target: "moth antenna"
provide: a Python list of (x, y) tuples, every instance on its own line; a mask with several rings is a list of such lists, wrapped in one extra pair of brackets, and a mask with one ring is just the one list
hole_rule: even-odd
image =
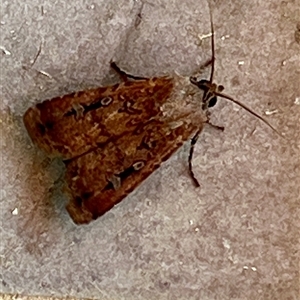
[(214, 31), (213, 20), (212, 11), (210, 5), (211, 4), (208, 4), (209, 8), (210, 17), (211, 31), (211, 50), (212, 54), (211, 63), (211, 70), (210, 79), (209, 81), (212, 85), (213, 81), (214, 72), (215, 62), (215, 52), (214, 35)]
[(188, 161), (189, 169), (189, 173), (192, 179), (195, 186), (196, 187), (200, 187), (200, 185), (194, 174), (193, 170), (192, 169), (192, 161), (194, 149), (194, 147), (199, 137), (201, 130), (198, 130), (191, 140), (189, 156)]
[(261, 120), (263, 122), (268, 126), (280, 136), (284, 138), (281, 133), (280, 133), (266, 120), (265, 119), (250, 108), (241, 102), (240, 102), (229, 96), (225, 94), (215, 91), (214, 94), (216, 96), (218, 96), (228, 100), (236, 104), (244, 109), (254, 116)]
[(147, 80), (147, 78), (145, 77), (135, 76), (131, 74), (126, 73), (126, 72), (119, 68), (115, 62), (111, 60), (110, 63), (110, 67), (121, 77), (122, 81), (127, 81), (128, 79), (139, 80)]

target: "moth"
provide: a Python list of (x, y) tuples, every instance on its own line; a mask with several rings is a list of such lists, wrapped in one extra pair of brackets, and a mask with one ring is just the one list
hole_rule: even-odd
[(65, 178), (65, 190), (69, 198), (66, 208), (75, 224), (84, 224), (96, 219), (105, 213), (124, 198), (175, 152), (184, 142), (191, 140), (190, 152), (188, 161), (189, 171), (195, 186), (200, 186), (192, 170), (192, 159), (194, 146), (205, 124), (209, 123), (209, 108), (215, 105), (219, 96), (239, 105), (274, 129), (267, 121), (243, 104), (223, 93), (224, 87), (213, 82), (215, 60), (214, 39), (214, 30), (211, 11), (211, 37), (212, 59), (199, 68), (205, 68), (211, 65), (211, 74), (209, 80), (204, 79), (198, 80), (196, 76), (185, 77), (175, 74), (168, 76), (147, 78), (130, 75), (121, 70), (115, 63), (111, 61), (111, 66), (120, 76), (123, 82), (110, 86), (97, 88), (78, 92), (44, 101), (28, 109), (24, 116), (24, 123), (29, 135), (34, 143), (51, 157), (60, 157), (64, 162), (66, 167)]

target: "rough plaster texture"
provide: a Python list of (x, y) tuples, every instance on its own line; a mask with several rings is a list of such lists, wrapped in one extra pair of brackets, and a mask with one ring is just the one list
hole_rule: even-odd
[[(188, 151), (186, 145), (124, 201), (104, 216), (87, 226), (76, 227), (71, 221), (64, 208), (66, 200), (60, 190), (61, 185), (62, 163), (49, 161), (39, 150), (32, 146), (22, 123), (22, 115), (28, 107), (44, 99), (70, 92), (118, 81), (117, 76), (109, 70), (109, 61), (113, 58), (130, 73), (144, 76), (161, 75), (176, 71), (188, 75), (210, 56), (210, 40), (196, 37), (210, 33), (208, 6), (205, 0), (163, 0), (145, 3), (139, 20), (141, 1), (114, 0), (76, 1), (1, 0), (0, 41), (1, 51), (1, 167), (1, 292), (34, 295), (72, 296), (107, 299), (299, 299), (299, 190), (300, 90), (299, 54), (300, 46), (295, 40), (299, 13), (299, 2), (271, 0), (242, 1), (238, 0), (211, 1), (216, 33), (216, 81), (224, 85), (228, 94), (242, 101), (267, 118), (287, 139), (281, 138), (260, 122), (238, 107), (221, 99), (212, 112), (213, 123), (226, 126), (225, 132), (221, 133), (209, 127), (204, 130), (195, 149), (194, 170), (201, 183), (201, 189), (194, 188), (188, 175), (186, 162)], [(31, 66), (41, 44), (41, 54)]]

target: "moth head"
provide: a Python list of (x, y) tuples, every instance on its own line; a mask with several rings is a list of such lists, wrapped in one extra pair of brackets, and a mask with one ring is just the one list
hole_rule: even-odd
[(202, 79), (198, 81), (196, 77), (190, 77), (190, 82), (195, 85), (200, 89), (203, 91), (202, 105), (202, 109), (205, 110), (216, 105), (217, 101), (217, 96), (215, 92), (220, 93), (224, 90), (224, 86), (216, 84), (204, 79)]
[(222, 93), (224, 89), (224, 86), (220, 85), (218, 85), (210, 81), (204, 79), (197, 81), (196, 77), (190, 77), (190, 80), (192, 84), (196, 85), (199, 89), (203, 90), (202, 107), (203, 111), (207, 111), (208, 109), (209, 108), (214, 106), (217, 102), (217, 97), (220, 97), (230, 101), (236, 104), (244, 109), (254, 116), (259, 119), (267, 125), (274, 131), (281, 136), (282, 136), (272, 125), (261, 116), (251, 109), (244, 104), (227, 95), (223, 93)]

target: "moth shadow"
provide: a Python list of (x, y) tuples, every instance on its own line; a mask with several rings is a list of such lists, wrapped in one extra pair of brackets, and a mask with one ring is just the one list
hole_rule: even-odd
[[(8, 146), (10, 151), (6, 163), (9, 167), (7, 182), (7, 187), (12, 186), (14, 196), (7, 199), (8, 203), (8, 207), (14, 207), (18, 209), (18, 215), (4, 214), (4, 221), (9, 226), (15, 228), (14, 234), (23, 241), (25, 250), (33, 255), (44, 256), (46, 249), (52, 249), (56, 243), (55, 240), (60, 238), (61, 234), (65, 225), (70, 221), (67, 213), (65, 209), (66, 201), (61, 189), (63, 182), (64, 170), (64, 166), (63, 162), (57, 159), (51, 160), (40, 150), (34, 146), (27, 135), (22, 119), (18, 116), (12, 116), (13, 122), (13, 129), (9, 137), (13, 142)], [(43, 251), (40, 250), (42, 245)]]

